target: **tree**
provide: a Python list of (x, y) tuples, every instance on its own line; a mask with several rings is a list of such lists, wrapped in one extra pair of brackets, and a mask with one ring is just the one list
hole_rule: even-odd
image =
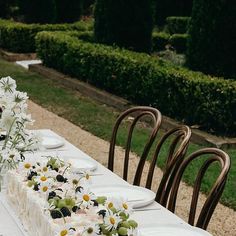
[(189, 32), (190, 36), (188, 41), (187, 64), (194, 70), (199, 70), (206, 73), (221, 76), (232, 77), (236, 76), (236, 72), (235, 68), (236, 62), (236, 0), (194, 0), (194, 4), (193, 8), (192, 17), (190, 24)]
[(110, 0), (97, 0), (95, 7), (95, 36), (96, 40), (100, 43), (113, 44), (130, 49), (138, 51), (150, 52), (151, 48), (151, 36), (153, 27), (152, 6), (152, 0)]
[(55, 0), (19, 0), (19, 3), (20, 11), (24, 16), (24, 20), (28, 23), (55, 23), (56, 17), (56, 7)]
[(192, 7), (193, 0), (155, 0), (156, 6), (156, 12), (155, 16), (156, 22), (157, 25), (162, 26), (165, 24), (165, 21), (168, 16), (189, 16), (191, 15)]
[(69, 23), (74, 22), (79, 20), (82, 14), (83, 8), (83, 0), (69, 0), (71, 1), (65, 0), (56, 0), (57, 10), (57, 22), (62, 23)]

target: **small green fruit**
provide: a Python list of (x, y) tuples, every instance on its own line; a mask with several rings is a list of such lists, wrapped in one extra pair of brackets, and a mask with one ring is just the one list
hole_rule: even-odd
[(129, 220), (128, 222), (131, 227), (133, 228), (137, 228), (138, 227), (138, 223), (137, 222), (133, 220)]
[(127, 234), (127, 228), (123, 227), (120, 227), (118, 230), (118, 234), (122, 236), (126, 236)]

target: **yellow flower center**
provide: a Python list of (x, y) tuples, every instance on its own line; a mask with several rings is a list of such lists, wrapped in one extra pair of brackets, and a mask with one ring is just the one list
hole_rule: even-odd
[(44, 176), (43, 176), (39, 179), (44, 182), (45, 181), (48, 179)]
[(111, 217), (110, 218), (110, 222), (113, 226), (114, 225), (116, 221), (115, 222), (115, 218)]
[(128, 205), (125, 203), (122, 204), (124, 209), (127, 210), (128, 209)]
[(88, 194), (84, 194), (83, 196), (83, 200), (88, 202), (90, 200), (90, 196)]
[(25, 163), (24, 166), (24, 168), (29, 169), (31, 166), (31, 164), (29, 163)]
[(42, 189), (43, 192), (47, 192), (48, 188), (47, 186), (44, 186)]
[(43, 167), (43, 171), (46, 172), (48, 171), (48, 168), (47, 167)]
[(68, 232), (67, 230), (63, 230), (60, 232), (60, 236), (65, 236), (69, 233)]
[(74, 185), (78, 185), (79, 183), (80, 182), (76, 179), (73, 179), (72, 182)]
[(86, 174), (85, 178), (88, 180), (90, 177), (90, 175), (88, 174)]
[(109, 209), (113, 207), (114, 206), (112, 202), (109, 202), (108, 207)]

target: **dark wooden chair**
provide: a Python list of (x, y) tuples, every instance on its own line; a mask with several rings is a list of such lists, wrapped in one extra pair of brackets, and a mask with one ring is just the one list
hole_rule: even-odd
[(112, 172), (114, 168), (114, 156), (118, 130), (121, 124), (125, 119), (129, 117), (133, 117), (129, 128), (128, 133), (125, 149), (124, 165), (123, 172), (123, 180), (127, 180), (128, 176), (129, 158), (132, 138), (134, 129), (139, 121), (146, 117), (152, 120), (152, 126), (147, 142), (146, 142), (136, 170), (133, 183), (135, 185), (140, 185), (141, 175), (142, 177), (143, 168), (151, 147), (155, 139), (161, 124), (161, 113), (156, 109), (151, 107), (141, 106), (137, 106), (139, 107), (134, 107), (127, 110), (120, 115), (117, 119), (113, 129), (112, 136), (110, 143), (109, 155), (108, 164), (108, 170), (109, 168)]
[[(184, 159), (184, 160), (180, 165), (172, 183), (172, 186), (168, 201), (168, 207), (167, 207), (170, 211), (175, 212), (177, 195), (178, 193), (180, 183), (185, 170), (192, 161), (196, 159), (202, 158), (204, 161), (200, 169), (199, 170), (194, 183), (193, 192), (191, 200), (188, 223), (196, 226), (205, 230), (207, 227), (224, 189), (230, 167), (230, 159), (228, 155), (223, 151), (219, 149), (215, 148), (204, 148), (193, 153)], [(220, 173), (207, 197), (205, 202), (200, 211), (198, 218), (195, 222), (198, 199), (202, 180), (211, 164), (215, 163), (215, 162), (219, 164), (220, 168)]]
[(164, 196), (170, 192), (171, 186), (171, 181), (173, 181), (174, 174), (177, 172), (178, 168), (184, 157), (188, 146), (191, 135), (191, 129), (187, 126), (183, 125), (170, 130), (165, 133), (160, 139), (156, 147), (149, 169), (146, 185), (146, 189), (147, 188), (151, 189), (152, 185), (153, 176), (156, 164), (161, 154), (161, 150), (164, 144), (169, 140), (171, 140), (169, 147), (167, 151), (167, 156), (165, 160), (166, 161), (165, 166), (163, 171), (163, 175), (158, 188), (156, 196), (156, 201), (165, 206), (167, 201)]

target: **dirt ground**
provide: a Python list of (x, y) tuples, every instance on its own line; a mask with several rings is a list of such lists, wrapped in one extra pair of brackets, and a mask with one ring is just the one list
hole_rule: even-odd
[[(30, 101), (29, 104), (29, 111), (35, 120), (34, 129), (50, 129), (67, 139), (70, 142), (107, 167), (108, 152), (109, 148), (109, 143), (97, 137), (86, 131), (66, 120), (50, 112), (38, 105)], [(208, 230), (212, 235), (217, 236), (236, 236), (236, 212), (233, 210), (220, 204), (219, 203), (209, 225)], [(192, 193), (192, 188), (183, 184), (182, 184), (177, 202), (178, 202), (177, 209), (177, 213), (181, 218), (186, 219), (188, 212), (187, 206), (189, 205), (189, 200)], [(115, 173), (120, 174), (122, 170), (122, 158), (124, 155), (124, 151), (122, 148), (118, 147), (116, 152)], [(160, 180), (162, 173), (160, 169), (156, 168), (154, 178), (154, 182), (152, 187), (153, 191), (156, 191), (158, 184), (158, 180)], [(137, 164), (139, 158), (132, 153), (130, 166), (132, 166), (130, 172), (129, 181), (132, 181), (132, 171)], [(200, 196), (200, 202), (199, 206), (205, 201), (205, 197), (202, 193)], [(144, 171), (147, 172), (148, 166), (147, 162)], [(145, 179), (141, 182), (144, 183)]]

